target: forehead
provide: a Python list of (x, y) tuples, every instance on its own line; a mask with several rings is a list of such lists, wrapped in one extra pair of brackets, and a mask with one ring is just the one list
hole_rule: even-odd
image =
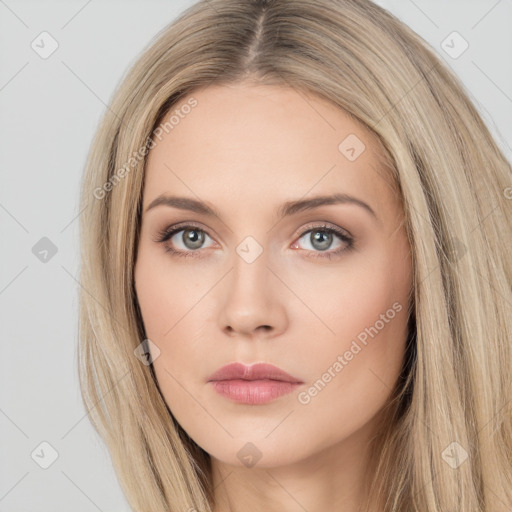
[(145, 181), (145, 205), (161, 192), (179, 192), (191, 194), (220, 202), (241, 200), (246, 204), (260, 204), (263, 199), (277, 203), (288, 198), (302, 197), (309, 192), (316, 194), (338, 192), (363, 196), (378, 207), (389, 188), (382, 164), (382, 153), (376, 138), (371, 132), (341, 109), (324, 99), (286, 87), (237, 83), (237, 84), (210, 86), (195, 91), (173, 106), (162, 122), (159, 137), (152, 137), (156, 144), (149, 153)]

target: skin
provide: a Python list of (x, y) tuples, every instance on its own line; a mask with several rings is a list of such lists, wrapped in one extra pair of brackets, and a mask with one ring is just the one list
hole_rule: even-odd
[[(344, 112), (322, 99), (283, 87), (241, 82), (227, 86), (210, 86), (193, 92), (198, 105), (163, 137), (149, 153), (144, 186), (141, 231), (135, 270), (136, 289), (147, 336), (161, 351), (152, 364), (169, 409), (190, 437), (212, 457), (216, 504), (214, 512), (325, 510), (357, 511), (364, 499), (368, 441), (379, 427), (379, 415), (397, 379), (405, 352), (408, 299), (412, 284), (410, 248), (405, 230), (401, 200), (393, 191), (383, 165), (383, 154), (375, 136)], [(216, 393), (207, 379), (214, 371), (231, 362), (270, 362), (305, 382), (296, 390), (264, 405), (237, 404)], [(348, 349), (357, 337), (391, 310), (395, 313), (360, 349), (345, 366), (306, 404), (298, 401)], [(364, 201), (375, 211), (376, 219), (364, 208), (352, 203), (325, 205), (280, 219), (275, 211), (284, 201), (342, 192)], [(162, 205), (145, 210), (162, 193), (203, 200), (219, 211), (219, 218)], [(156, 241), (159, 231), (182, 222), (195, 223), (205, 234), (203, 245), (188, 244), (183, 230), (164, 243)], [(323, 244), (311, 239), (323, 223), (346, 230), (355, 240), (354, 247), (329, 259), (322, 255), (348, 246), (335, 234)], [(250, 264), (235, 251), (248, 235), (254, 238), (264, 252)], [(337, 147), (351, 133), (367, 146), (352, 162)], [(251, 468), (236, 455), (250, 441), (262, 456)], [(166, 252), (165, 246), (194, 254), (185, 258)], [(186, 98), (172, 109), (185, 105)]]

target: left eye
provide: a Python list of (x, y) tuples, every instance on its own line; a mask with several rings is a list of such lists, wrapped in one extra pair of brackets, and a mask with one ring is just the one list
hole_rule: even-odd
[[(305, 248), (311, 257), (331, 258), (353, 247), (353, 240), (347, 233), (338, 228), (323, 226), (314, 226), (302, 233), (292, 247), (302, 249), (297, 242), (309, 234), (308, 241), (313, 249)], [(165, 243), (171, 241), (171, 245), (165, 244), (165, 250), (174, 255), (182, 257), (195, 257), (204, 244), (206, 237), (212, 240), (210, 236), (202, 229), (193, 225), (186, 225), (168, 229), (165, 229), (158, 234), (157, 242)], [(327, 251), (333, 243), (334, 238), (338, 238), (342, 243), (335, 250)], [(178, 247), (180, 242), (183, 247)], [(176, 237), (177, 241), (171, 240)], [(182, 236), (177, 236), (180, 232)]]
[[(337, 246), (342, 248), (344, 243), (350, 246), (351, 240), (348, 236), (332, 228), (324, 227), (317, 228), (311, 229), (303, 233), (299, 239), (305, 238), (305, 239), (313, 248), (312, 250), (323, 252), (327, 251), (332, 246), (333, 242), (336, 237), (343, 242)], [(291, 247), (298, 248), (298, 241)], [(337, 250), (331, 251), (335, 253), (340, 252)], [(312, 249), (306, 247), (307, 251)]]

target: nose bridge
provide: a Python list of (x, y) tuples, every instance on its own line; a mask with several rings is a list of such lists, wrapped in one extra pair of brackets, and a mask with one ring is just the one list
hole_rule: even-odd
[(239, 293), (245, 296), (252, 295), (251, 300), (264, 298), (268, 293), (268, 278), (269, 270), (267, 266), (269, 262), (269, 252), (253, 236), (246, 236), (235, 249), (233, 261), (233, 269), (230, 286), (231, 289), (230, 294)]
[(268, 249), (264, 248), (262, 244), (252, 235), (248, 235), (239, 243), (235, 250), (237, 258), (235, 260), (236, 268), (244, 268), (244, 265), (248, 267), (254, 266), (259, 267), (268, 260)]
[(279, 330), (283, 328), (285, 321), (285, 313), (278, 288), (278, 283), (271, 282), (274, 277), (268, 267), (269, 263), (269, 251), (253, 237), (248, 237), (243, 239), (235, 249), (232, 261), (232, 270), (223, 291), (220, 315), (221, 329), (228, 329), (248, 334), (262, 326)]

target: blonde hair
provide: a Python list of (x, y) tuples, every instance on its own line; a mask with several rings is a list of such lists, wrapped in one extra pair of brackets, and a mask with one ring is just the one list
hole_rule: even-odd
[[(116, 92), (93, 141), (82, 183), (79, 377), (83, 400), (95, 428), (105, 441), (124, 492), (135, 512), (212, 511), (213, 499), (210, 458), (175, 421), (162, 396), (151, 365), (142, 364), (133, 352), (146, 337), (134, 287), (133, 272), (136, 259), (146, 156), (154, 142), (155, 132), (175, 104), (201, 87), (252, 79), (254, 83), (282, 85), (326, 99), (364, 124), (380, 140), (402, 201), (413, 260), (409, 341), (402, 374), (386, 408), (386, 420), (373, 444), (372, 486), (368, 493), (384, 512), (496, 511), (512, 503), (512, 351), (512, 231), (511, 200), (512, 170), (459, 81), (429, 46), (397, 18), (368, 0), (205, 0), (193, 5), (163, 31), (134, 65)], [(463, 460), (466, 452), (469, 457), (456, 467), (446, 461), (452, 458)]]

